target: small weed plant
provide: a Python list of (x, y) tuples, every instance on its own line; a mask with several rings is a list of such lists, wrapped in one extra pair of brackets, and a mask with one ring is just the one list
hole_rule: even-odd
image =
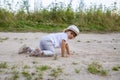
[(32, 75), (27, 71), (24, 70), (24, 72), (23, 70), (21, 74), (25, 77), (26, 77), (27, 80), (31, 80), (32, 79)]
[(41, 71), (45, 71), (51, 68), (52, 67), (45, 65), (41, 65), (43, 66), (38, 66), (36, 67), (36, 71), (39, 71), (37, 72)]
[(77, 65), (79, 63), (76, 62), (72, 62), (73, 65)]
[(89, 72), (93, 74), (99, 74), (103, 76), (106, 76), (107, 75), (107, 71), (102, 68), (102, 65), (97, 62), (91, 62), (93, 63), (89, 64), (87, 69), (88, 71)]
[(1, 62), (0, 64), (0, 68), (7, 68), (8, 66), (6, 62)]
[(111, 69), (114, 71), (119, 71), (120, 67), (120, 66), (115, 66)]
[(78, 75), (80, 73), (80, 69), (77, 69), (76, 67), (75, 71)]
[(50, 76), (54, 77), (55, 79), (63, 72), (62, 68), (58, 68), (56, 69), (52, 69), (51, 72)]

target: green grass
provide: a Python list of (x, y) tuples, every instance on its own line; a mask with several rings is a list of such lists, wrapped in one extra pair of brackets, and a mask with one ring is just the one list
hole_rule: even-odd
[(1, 62), (0, 64), (0, 68), (7, 68), (8, 67), (7, 62)]
[(25, 65), (24, 64), (23, 69), (29, 69), (30, 67), (31, 66)]
[(13, 73), (12, 78), (12, 80), (17, 80), (20, 76), (19, 75), (19, 71), (15, 70), (13, 70), (12, 75)]
[(115, 66), (111, 69), (114, 71), (119, 71), (120, 67), (120, 66)]
[(6, 37), (1, 38), (0, 36), (0, 42), (2, 42), (9, 39), (10, 38)]
[(80, 72), (80, 69), (74, 68), (76, 69), (74, 69), (77, 74), (81, 73)]
[(89, 64), (87, 69), (88, 71), (89, 72), (93, 74), (99, 74), (103, 76), (107, 76), (108, 72), (107, 74), (107, 70), (104, 70), (102, 66), (102, 65), (97, 62), (91, 62), (93, 63)]
[(53, 69), (51, 71), (50, 76), (54, 77), (56, 79), (62, 72), (63, 74), (63, 69), (58, 67), (59, 68)]
[(13, 65), (12, 64), (11, 69), (16, 69), (17, 67), (17, 65)]
[(58, 60), (58, 55), (56, 53), (53, 58), (53, 60)]
[(45, 71), (51, 68), (52, 67), (45, 65), (41, 65), (43, 66), (38, 66), (36, 67), (36, 71), (39, 71), (37, 72), (41, 71)]
[(100, 75), (105, 76), (107, 76), (108, 73), (107, 70), (101, 70), (100, 73)]
[(21, 73), (27, 80), (31, 80), (32, 79), (32, 75), (27, 71), (24, 71), (24, 69)]
[[(40, 10), (32, 12), (26, 13), (24, 9), (20, 9), (17, 13), (11, 12), (10, 11), (6, 9), (0, 8), (0, 31), (3, 32), (3, 31), (8, 32), (8, 31), (11, 32), (56, 32), (61, 31), (65, 28), (72, 24), (75, 24), (79, 28), (81, 32), (120, 32), (120, 16), (118, 13), (114, 13), (114, 9), (116, 8), (116, 11), (119, 11), (116, 7), (115, 3), (113, 3), (114, 5), (114, 7), (108, 8), (110, 7), (102, 6), (100, 5), (96, 7), (96, 5), (92, 5), (92, 7), (88, 9), (84, 10), (80, 10), (78, 9), (80, 8), (76, 9), (80, 11), (75, 11), (72, 9), (72, 5), (66, 6), (68, 7), (63, 6), (64, 3), (58, 4), (60, 3), (54, 3), (54, 6), (55, 7), (48, 6), (48, 8), (44, 8)], [(22, 7), (26, 6), (24, 3)], [(60, 5), (64, 7), (62, 7), (58, 6)], [(7, 5), (5, 6), (9, 6), (11, 5)], [(52, 5), (53, 5), (53, 4), (49, 4)], [(19, 5), (18, 3), (17, 5)]]

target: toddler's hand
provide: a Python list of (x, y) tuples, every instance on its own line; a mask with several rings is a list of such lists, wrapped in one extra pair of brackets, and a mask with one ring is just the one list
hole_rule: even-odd
[(70, 51), (71, 55), (74, 55), (75, 51)]
[(64, 57), (70, 57), (70, 54), (68, 54)]

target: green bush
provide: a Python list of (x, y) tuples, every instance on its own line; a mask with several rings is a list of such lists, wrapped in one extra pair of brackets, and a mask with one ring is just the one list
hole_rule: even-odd
[[(48, 8), (44, 8), (37, 11), (32, 12), (28, 11), (27, 5), (25, 4), (23, 4), (23, 8), (24, 6), (26, 10), (25, 10), (22, 8), (15, 13), (16, 12), (12, 12), (6, 9), (4, 9), (0, 7), (0, 31), (15, 31), (13, 32), (20, 31), (35, 31), (52, 32), (56, 32), (61, 31), (69, 25), (74, 24), (78, 26), (80, 30), (80, 31), (85, 32), (120, 32), (120, 14), (118, 13), (114, 13), (114, 9), (116, 6), (113, 7), (113, 9), (107, 8), (101, 5), (97, 7), (93, 5), (93, 7), (91, 7), (88, 9), (76, 11), (73, 10), (71, 6), (71, 1), (70, 3), (66, 8), (63, 3), (59, 4), (60, 3), (52, 3)], [(26, 11), (28, 12), (25, 12)]]

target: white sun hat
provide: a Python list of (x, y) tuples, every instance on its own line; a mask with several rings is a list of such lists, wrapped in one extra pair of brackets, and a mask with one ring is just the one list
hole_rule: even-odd
[(68, 28), (64, 30), (66, 31), (67, 30), (71, 30), (76, 33), (77, 36), (79, 33), (79, 28), (78, 30), (77, 26), (73, 25), (69, 25), (71, 26), (68, 26)]

